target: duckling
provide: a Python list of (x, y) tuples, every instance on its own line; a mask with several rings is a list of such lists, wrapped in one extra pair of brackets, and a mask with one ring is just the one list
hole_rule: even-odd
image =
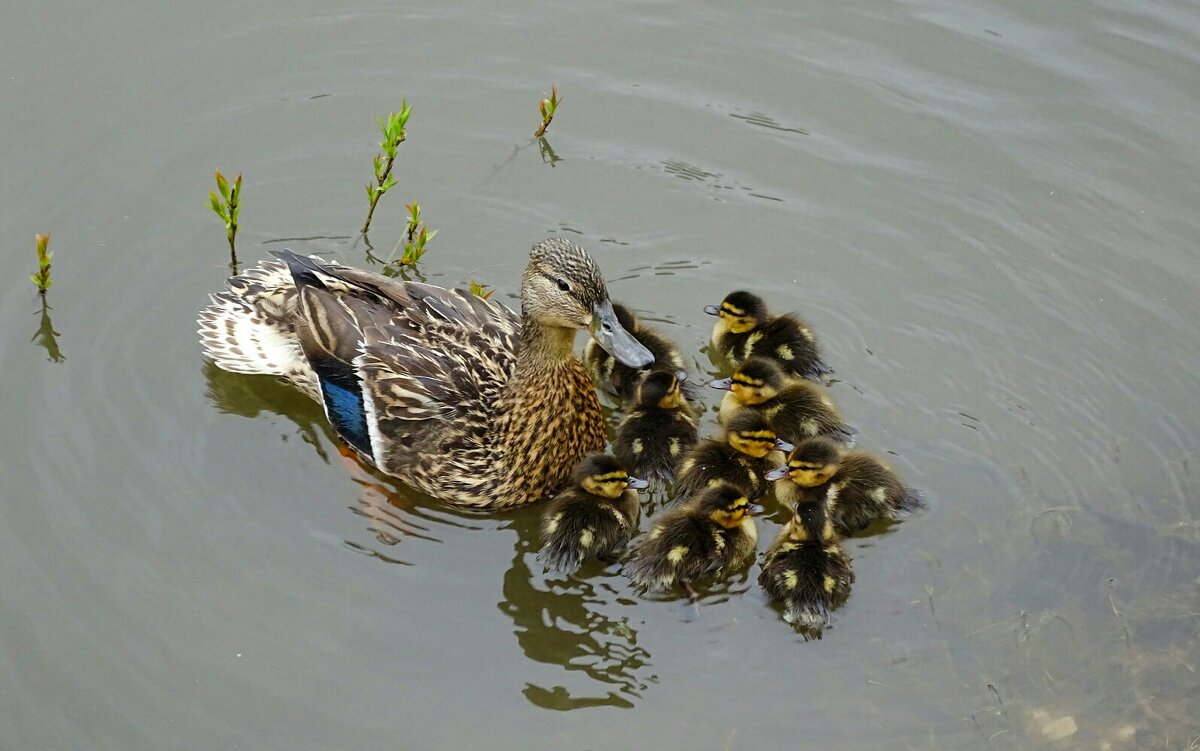
[(707, 439), (696, 445), (679, 466), (678, 478), (673, 490), (676, 497), (686, 499), (715, 484), (728, 483), (753, 500), (765, 495), (770, 486), (763, 476), (784, 458), (780, 452), (790, 450), (792, 446), (776, 437), (767, 420), (760, 412), (750, 409), (741, 409), (728, 420), (720, 437)]
[(843, 423), (840, 413), (824, 388), (808, 381), (789, 379), (774, 361), (756, 356), (748, 359), (736, 368), (731, 378), (714, 380), (709, 384), (714, 388), (728, 391), (720, 405), (720, 418), (723, 422), (739, 408), (750, 407), (762, 413), (780, 438), (793, 443), (818, 435), (828, 435), (849, 444), (857, 430)]
[(616, 459), (607, 454), (595, 453), (585, 457), (574, 470), (571, 486), (557, 496), (546, 510), (541, 528), (544, 545), (537, 557), (550, 568), (572, 574), (585, 559), (609, 556), (627, 543), (638, 530), (640, 518), (640, 505), (636, 490), (648, 487), (648, 482), (630, 476)]
[(895, 471), (879, 458), (863, 451), (843, 452), (835, 442), (825, 437), (816, 437), (798, 443), (788, 456), (786, 465), (767, 473), (767, 479), (775, 481), (776, 496), (782, 504), (794, 509), (806, 503), (822, 500), (828, 505), (832, 521), (839, 534), (852, 534), (865, 528), (871, 521), (881, 518), (895, 518), (922, 505), (923, 497), (919, 491), (907, 487)]
[(791, 376), (820, 381), (823, 376), (834, 373), (833, 369), (823, 361), (816, 337), (808, 326), (794, 313), (772, 316), (762, 298), (747, 291), (735, 291), (726, 296), (720, 306), (708, 305), (703, 309), (707, 314), (718, 316), (712, 335), (712, 346), (736, 365), (755, 355), (773, 359)]
[(830, 610), (847, 596), (855, 577), (850, 561), (830, 521), (829, 510), (823, 498), (799, 504), (792, 519), (785, 525), (766, 553), (758, 580), (761, 587), (770, 599), (783, 605), (787, 622), (819, 633), (828, 623)]
[[(627, 402), (635, 400), (639, 380), (648, 368), (635, 368), (621, 362), (599, 345), (595, 345), (589, 341), (584, 350), (584, 362), (592, 376), (601, 389)], [(680, 349), (655, 329), (645, 326), (626, 306), (613, 302), (613, 309), (619, 324), (652, 353), (654, 359), (653, 368), (658, 369), (669, 369), (686, 372), (686, 361)], [(698, 396), (692, 383), (682, 387), (685, 398), (694, 399)]]
[(647, 536), (639, 545), (623, 570), (634, 585), (643, 588), (667, 588), (677, 583), (682, 584), (693, 598), (697, 596), (690, 583), (704, 576), (721, 577), (748, 564), (753, 557), (757, 544), (757, 530), (752, 516), (758, 509), (735, 487), (724, 483), (708, 488), (680, 507), (667, 511), (658, 518)]
[(676, 468), (685, 453), (697, 443), (697, 422), (687, 407), (680, 390), (681, 381), (686, 375), (682, 370), (677, 373), (661, 370), (652, 370), (643, 376), (638, 386), (635, 406), (620, 423), (613, 446), (613, 452), (619, 462), (636, 475), (652, 482), (669, 483), (674, 479)]

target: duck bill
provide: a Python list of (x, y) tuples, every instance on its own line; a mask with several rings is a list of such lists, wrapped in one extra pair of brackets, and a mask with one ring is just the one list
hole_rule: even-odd
[(766, 511), (763, 505), (756, 503), (752, 503), (748, 508), (748, 513), (752, 516), (757, 516), (762, 514)]
[(648, 367), (654, 363), (654, 355), (622, 327), (618, 321), (610, 301), (607, 299), (595, 305), (589, 330), (590, 335), (596, 343), (620, 362), (630, 367), (640, 369)]
[(707, 305), (702, 309), (706, 314), (714, 316), (719, 316), (720, 312), (720, 308), (715, 305)]
[(769, 481), (777, 481), (782, 479), (787, 476), (789, 472), (789, 468), (785, 465), (785, 466), (778, 467), (769, 471), (764, 474), (765, 479)]
[(628, 477), (628, 489), (642, 490), (649, 487), (649, 481), (642, 479), (632, 477)]
[(725, 378), (723, 379), (716, 379), (710, 382), (709, 386), (715, 389), (722, 390), (731, 390), (732, 382), (732, 378)]
[(785, 453), (789, 453), (793, 451), (795, 447), (793, 444), (777, 437), (775, 444), (775, 448)]
[(675, 373), (676, 380), (681, 383), (685, 382), (688, 376), (687, 372), (683, 370), (676, 370)]

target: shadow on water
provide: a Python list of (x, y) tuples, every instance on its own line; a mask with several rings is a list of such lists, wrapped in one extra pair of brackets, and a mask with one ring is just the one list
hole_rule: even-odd
[(54, 329), (49, 312), (51, 310), (44, 296), (41, 299), (40, 319), (39, 326), (30, 341), (34, 342), (46, 350), (48, 357), (48, 361), (59, 363), (65, 361), (66, 357), (60, 350), (57, 339), (60, 333)]
[(577, 577), (541, 573), (542, 565), (535, 559), (539, 544), (538, 523), (541, 515), (537, 509), (527, 509), (514, 518), (509, 526), (517, 533), (513, 562), (504, 577), (503, 594), (499, 609), (513, 619), (516, 637), (526, 656), (535, 662), (559, 666), (571, 673), (581, 674), (602, 687), (603, 693), (595, 694), (561, 685), (547, 687), (527, 682), (523, 694), (533, 704), (541, 708), (562, 711), (599, 706), (630, 708), (657, 676), (644, 674), (650, 667), (650, 653), (638, 643), (638, 634), (626, 617), (613, 612), (614, 608), (635, 604), (608, 581), (618, 576), (616, 564), (605, 565), (593, 562), (581, 569)]

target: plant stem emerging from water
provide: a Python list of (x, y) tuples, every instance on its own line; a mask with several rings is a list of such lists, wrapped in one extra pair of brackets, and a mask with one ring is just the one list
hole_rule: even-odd
[(546, 131), (553, 119), (558, 106), (561, 100), (557, 97), (557, 86), (552, 84), (552, 90), (549, 97), (542, 99), (539, 104), (539, 108), (542, 120), (540, 125), (535, 132), (535, 137), (540, 138), (544, 135)]
[(219, 169), (214, 172), (219, 194), (210, 190), (210, 207), (225, 223), (230, 251), (230, 264), (235, 274), (238, 262), (236, 255), (235, 240), (238, 229), (238, 216), (240, 208), (240, 192), (242, 184), (242, 176), (240, 172), (231, 186)]
[(36, 251), (39, 267), (38, 271), (30, 276), (37, 287), (40, 295), (44, 297), (52, 282), (50, 271), (51, 267), (51, 258), (53, 253), (48, 251), (48, 245), (50, 236), (49, 231), (45, 235), (35, 234)]
[(374, 156), (374, 183), (368, 183), (366, 189), (369, 200), (368, 213), (361, 231), (363, 235), (367, 234), (379, 198), (396, 184), (396, 178), (391, 174), (398, 147), (406, 138), (405, 127), (411, 113), (411, 107), (407, 105), (406, 101), (402, 100), (400, 111), (395, 113), (389, 113), (386, 119), (376, 119), (384, 139), (379, 143), (383, 153)]

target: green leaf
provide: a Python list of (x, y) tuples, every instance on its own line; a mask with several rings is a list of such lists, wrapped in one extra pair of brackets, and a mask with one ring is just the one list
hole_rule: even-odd
[(222, 197), (228, 202), (230, 194), (228, 181), (226, 179), (219, 170), (215, 170), (215, 176), (218, 188)]

